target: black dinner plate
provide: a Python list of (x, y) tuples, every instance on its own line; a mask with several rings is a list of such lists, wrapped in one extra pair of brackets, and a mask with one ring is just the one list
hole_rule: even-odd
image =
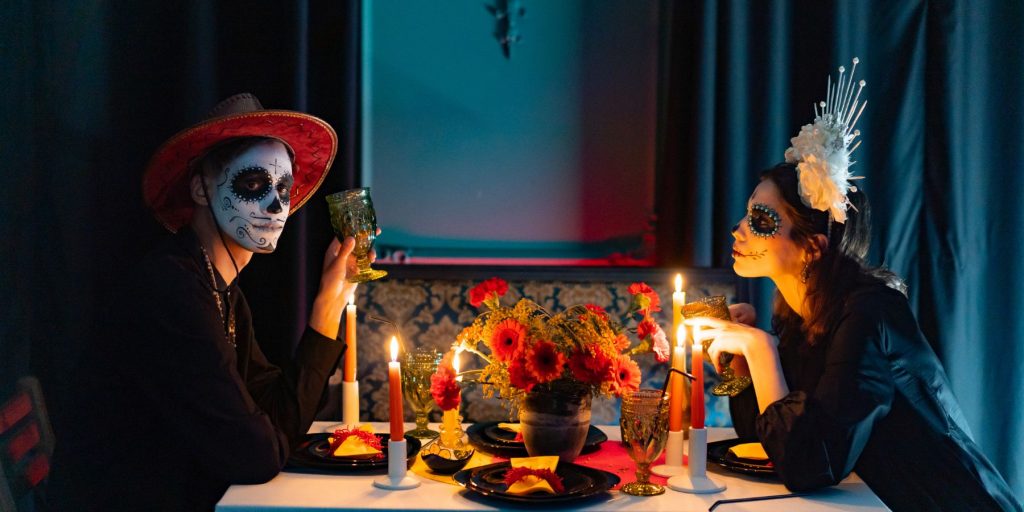
[(508, 502), (524, 504), (536, 504), (559, 503), (593, 498), (607, 492), (621, 481), (617, 475), (608, 472), (571, 463), (559, 462), (555, 472), (561, 478), (566, 491), (555, 495), (543, 493), (524, 495), (507, 493), (508, 486), (504, 483), (505, 474), (511, 467), (509, 461), (462, 470), (453, 475), (454, 480), (471, 492), (490, 498)]
[(731, 447), (739, 444), (751, 442), (760, 442), (756, 439), (730, 439), (726, 440), (708, 443), (708, 449), (707, 454), (708, 460), (713, 462), (729, 470), (740, 473), (762, 477), (771, 478), (777, 478), (777, 474), (772, 466), (768, 464), (739, 458), (729, 451)]
[[(307, 434), (306, 440), (296, 447), (288, 461), (286, 469), (290, 467), (326, 470), (341, 472), (354, 472), (378, 470), (387, 470), (388, 464), (388, 434), (375, 434), (381, 441), (383, 458), (341, 458), (330, 455), (330, 445), (328, 439), (330, 434), (326, 433)], [(407, 465), (411, 467), (421, 446), (421, 442), (417, 439), (410, 436), (404, 436), (407, 443)]]
[[(471, 444), (480, 450), (491, 454), (503, 457), (525, 457), (529, 456), (523, 443), (515, 441), (515, 432), (499, 428), (496, 421), (477, 422), (467, 428), (466, 432)], [(599, 449), (600, 444), (608, 440), (607, 435), (595, 426), (590, 425), (581, 453), (589, 453)]]

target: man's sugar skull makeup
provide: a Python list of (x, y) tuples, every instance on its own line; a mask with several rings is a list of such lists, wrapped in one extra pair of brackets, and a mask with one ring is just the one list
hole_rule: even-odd
[(213, 175), (213, 190), (209, 191), (211, 198), (211, 209), (220, 229), (243, 247), (257, 253), (268, 253), (274, 251), (290, 211), (290, 198), (293, 181), (291, 157), (283, 144), (274, 140), (252, 146), (242, 152)]

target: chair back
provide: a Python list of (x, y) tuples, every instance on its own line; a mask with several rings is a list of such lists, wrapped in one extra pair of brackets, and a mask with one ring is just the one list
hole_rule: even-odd
[(35, 501), (41, 496), (39, 488), (50, 473), (50, 460), (54, 447), (54, 436), (38, 379), (34, 377), (24, 377), (17, 382), (16, 392), (0, 406), (0, 478), (0, 512), (17, 512), (19, 504)]

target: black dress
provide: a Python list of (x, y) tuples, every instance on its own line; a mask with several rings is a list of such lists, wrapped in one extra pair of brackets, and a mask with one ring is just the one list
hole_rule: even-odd
[[(327, 381), (345, 345), (307, 328), (296, 351), (293, 364), (279, 368), (268, 363), (253, 335), (250, 308), (236, 283), (231, 284), (226, 298), (236, 314), (236, 348), (229, 344), (210, 283), (210, 278), (196, 235), (187, 228), (172, 237), (125, 278), (126, 290), (120, 291), (105, 335), (85, 351), (76, 377), (74, 405), (63, 412), (65, 431), (59, 431), (49, 497), (58, 510), (211, 510), (230, 484), (258, 484), (272, 479), (284, 465), (292, 447), (302, 440), (316, 414)], [(218, 274), (218, 288), (225, 287)]]
[(941, 365), (921, 332), (904, 296), (878, 282), (865, 282), (848, 297), (841, 319), (824, 341), (811, 347), (799, 333), (780, 332), (779, 354), (790, 393), (759, 414), (753, 387), (729, 401), (734, 423), (739, 436), (759, 438), (786, 486), (795, 491), (814, 489), (837, 484), (854, 470), (892, 510), (1022, 510), (1006, 483), (975, 443)]

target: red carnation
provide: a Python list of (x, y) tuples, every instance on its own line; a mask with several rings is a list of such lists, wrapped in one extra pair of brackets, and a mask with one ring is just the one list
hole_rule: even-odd
[(660, 299), (656, 292), (649, 286), (646, 283), (640, 282), (631, 284), (628, 288), (628, 292), (634, 296), (633, 302), (638, 305), (640, 310), (644, 312), (645, 315), (651, 312), (656, 312), (661, 310), (660, 305)]
[(450, 410), (458, 407), (460, 403), (460, 389), (453, 367), (444, 364), (440, 364), (436, 372), (431, 377), (431, 386), (430, 390), (436, 404), (443, 410)]
[(492, 352), (498, 361), (507, 361), (513, 358), (515, 354), (521, 350), (526, 340), (527, 332), (527, 328), (514, 319), (509, 318), (500, 322), (494, 329), (491, 340), (491, 346)]
[(571, 372), (576, 379), (586, 384), (598, 385), (613, 378), (612, 361), (603, 351), (586, 348), (582, 348), (574, 352), (569, 359), (568, 363)]
[(511, 385), (526, 392), (530, 392), (536, 383), (532, 374), (528, 371), (522, 358), (515, 358), (509, 363), (508, 370), (509, 381)]
[(636, 362), (626, 355), (620, 355), (614, 364), (614, 376), (613, 389), (617, 396), (621, 396), (625, 392), (639, 389), (641, 381), (641, 370)]
[(657, 330), (657, 325), (651, 318), (647, 317), (641, 320), (637, 326), (637, 335), (639, 339), (643, 340), (654, 335)]
[(538, 382), (542, 383), (552, 381), (561, 376), (565, 363), (565, 357), (562, 353), (558, 351), (555, 345), (549, 341), (538, 341), (528, 352), (526, 358), (526, 367)]
[[(478, 307), (486, 301), (493, 299), (496, 303), (498, 299), (506, 294), (508, 290), (508, 286), (507, 282), (499, 278), (495, 277), (484, 281), (471, 289), (470, 288), (469, 295), (471, 306)], [(498, 304), (489, 305), (494, 309)]]

